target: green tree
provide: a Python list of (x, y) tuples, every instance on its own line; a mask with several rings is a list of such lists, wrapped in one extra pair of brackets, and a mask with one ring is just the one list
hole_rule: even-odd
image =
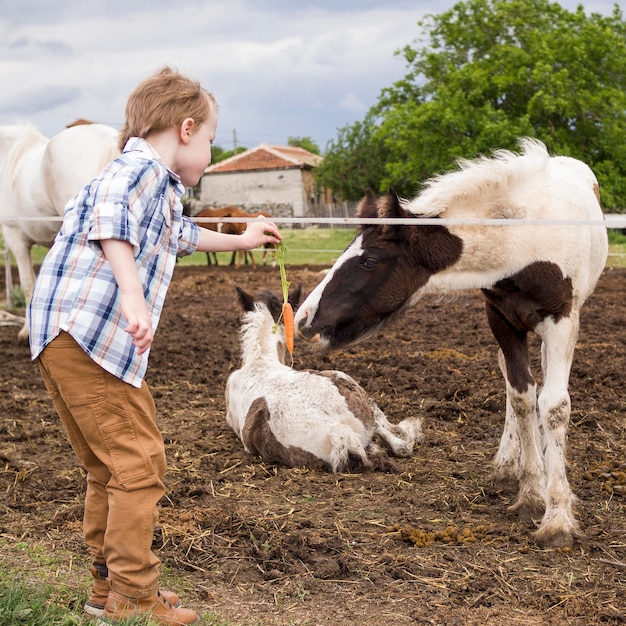
[(305, 137), (289, 137), (287, 142), (289, 146), (296, 147), (300, 147), (314, 154), (320, 155), (321, 151), (318, 145), (314, 140), (307, 136)]
[[(393, 185), (403, 195), (413, 195), (425, 178), (449, 169), (456, 158), (487, 154), (497, 148), (515, 149), (519, 136), (534, 136), (545, 142), (551, 152), (576, 157), (588, 163), (599, 178), (604, 206), (616, 211), (626, 206), (626, 25), (616, 4), (611, 16), (587, 15), (581, 5), (573, 13), (548, 0), (467, 0), (440, 14), (427, 16), (419, 25), (422, 33), (419, 47), (408, 45), (396, 54), (403, 55), (409, 69), (404, 78), (382, 92), (377, 104), (368, 113), (369, 120), (376, 120), (376, 127), (358, 135), (365, 141), (385, 145), (372, 150), (386, 157), (379, 165), (380, 192)], [(357, 124), (350, 130), (344, 128), (326, 158), (348, 147), (344, 139), (360, 128)]]
[(348, 200), (356, 200), (360, 198), (366, 189), (379, 190), (382, 185), (383, 168), (386, 161), (385, 146), (383, 142), (378, 139), (380, 129), (374, 115), (370, 115), (362, 122), (358, 122), (340, 129), (337, 139), (330, 142), (323, 161), (315, 170), (315, 177), (318, 185), (332, 190), (338, 197)]

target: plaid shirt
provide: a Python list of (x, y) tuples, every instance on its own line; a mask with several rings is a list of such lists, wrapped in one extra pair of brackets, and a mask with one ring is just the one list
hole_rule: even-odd
[(147, 305), (156, 330), (177, 257), (195, 252), (199, 238), (199, 227), (182, 215), (181, 198), (185, 190), (178, 176), (169, 170), (145, 139), (131, 138), (126, 145), (123, 154), (111, 163), (66, 206), (63, 225), (41, 267), (27, 312), (32, 359), (36, 358), (50, 341), (63, 330), (68, 332), (100, 367), (134, 386), (140, 387), (147, 368), (149, 350), (140, 356), (132, 342), (132, 336), (124, 331), (127, 324), (121, 312), (119, 291), (110, 265), (104, 256), (99, 241), (110, 239), (128, 241), (132, 246)]

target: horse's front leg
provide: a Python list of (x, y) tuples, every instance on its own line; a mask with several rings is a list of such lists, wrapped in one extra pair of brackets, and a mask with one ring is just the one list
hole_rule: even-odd
[(545, 489), (544, 468), (541, 448), (542, 440), (537, 409), (536, 383), (528, 382), (526, 388), (522, 389), (518, 384), (511, 384), (511, 380), (507, 378), (507, 401), (516, 417), (520, 447), (519, 466), (519, 489), (516, 501), (508, 510), (526, 521), (539, 519), (545, 510)]
[[(4, 224), (2, 227), (3, 237), (7, 248), (11, 251), (15, 258), (17, 266), (20, 284), (23, 292), (26, 304), (28, 304), (32, 295), (35, 279), (35, 274), (32, 261), (31, 250), (33, 243), (23, 232), (20, 228), (10, 225)], [(27, 341), (29, 336), (26, 321), (18, 334), (18, 338), (23, 341)]]
[(519, 486), (517, 501), (510, 507), (510, 511), (525, 519), (539, 518), (545, 510), (543, 468), (541, 449), (541, 434), (539, 428), (536, 402), (536, 383), (531, 373), (527, 341), (527, 333), (515, 329), (496, 307), (487, 302), (486, 309), (489, 325), (500, 346), (499, 362), (506, 384), (506, 420), (498, 452), (494, 460), (494, 484), (501, 488)]
[[(518, 421), (512, 406), (507, 389), (506, 398), (506, 405), (505, 422), (498, 451), (493, 461), (494, 469), (492, 476), (493, 484), (497, 489), (508, 492), (516, 492), (519, 486), (520, 470), (520, 441), (518, 433)], [(506, 381), (506, 365), (502, 351), (499, 350), (498, 357), (500, 368), (504, 378)]]
[(578, 524), (573, 512), (576, 499), (571, 490), (566, 472), (566, 461), (565, 454), (571, 407), (568, 384), (578, 330), (578, 313), (572, 313), (570, 317), (563, 319), (556, 323), (551, 319), (544, 321), (536, 331), (543, 340), (542, 349), (542, 364), (544, 372), (544, 385), (539, 397), (539, 414), (544, 433), (544, 461), (546, 477), (546, 497), (547, 507), (536, 536), (537, 542), (546, 547), (563, 547), (572, 545), (574, 536), (580, 533)]

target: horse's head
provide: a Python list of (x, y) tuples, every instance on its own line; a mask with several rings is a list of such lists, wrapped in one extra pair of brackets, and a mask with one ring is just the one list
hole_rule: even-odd
[[(419, 226), (388, 223), (378, 224), (363, 225), (354, 239), (321, 282), (304, 301), (296, 314), (295, 322), (300, 334), (306, 338), (317, 339), (330, 348), (336, 348), (355, 342), (396, 317), (410, 302), (412, 296), (426, 284), (431, 275), (444, 269), (458, 260), (462, 250), (462, 241), (442, 226)], [(411, 218), (417, 216), (406, 211), (395, 193), (378, 198), (369, 192), (358, 206), (357, 216), (363, 218)]]

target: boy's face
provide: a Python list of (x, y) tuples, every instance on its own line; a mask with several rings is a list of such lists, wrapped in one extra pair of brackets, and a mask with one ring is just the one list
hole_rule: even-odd
[(188, 187), (194, 186), (198, 183), (206, 168), (211, 163), (211, 145), (215, 138), (217, 122), (216, 116), (212, 115), (207, 121), (199, 125), (195, 125), (188, 141), (180, 146), (177, 172), (180, 177), (183, 184)]

